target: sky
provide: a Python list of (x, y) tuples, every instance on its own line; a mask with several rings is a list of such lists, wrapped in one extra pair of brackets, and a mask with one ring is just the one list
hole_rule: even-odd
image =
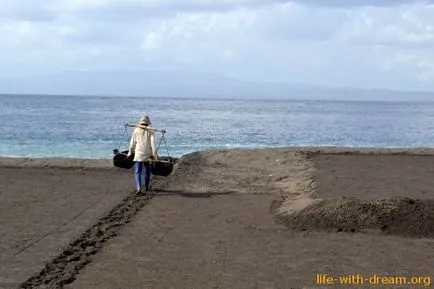
[[(109, 71), (122, 75), (123, 71), (177, 71), (181, 73), (215, 73), (242, 80), (257, 82), (302, 83), (318, 85), (354, 87), (370, 89), (379, 88), (398, 90), (434, 90), (434, 1), (388, 0), (301, 0), (295, 1), (271, 0), (0, 0), (0, 79), (23, 79), (30, 76), (60, 74), (68, 75), (71, 71)], [(61, 84), (53, 84), (58, 90), (62, 90)]]

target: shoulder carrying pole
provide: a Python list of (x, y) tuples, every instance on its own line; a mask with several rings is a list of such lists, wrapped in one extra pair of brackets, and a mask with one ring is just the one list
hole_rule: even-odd
[(124, 127), (137, 127), (147, 130), (152, 131), (156, 131), (164, 133), (162, 134), (166, 133), (166, 130), (165, 129), (161, 129), (145, 126), (135, 124), (131, 124), (125, 123)]

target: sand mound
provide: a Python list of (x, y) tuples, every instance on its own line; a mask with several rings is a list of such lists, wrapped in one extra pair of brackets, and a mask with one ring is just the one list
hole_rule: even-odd
[(306, 178), (310, 177), (311, 173), (310, 171), (311, 167), (310, 163), (306, 164), (305, 157), (295, 151), (287, 149), (224, 149), (190, 153), (181, 157), (172, 175), (167, 179), (173, 189), (192, 192), (204, 191), (213, 192), (231, 192), (255, 194), (270, 194), (274, 193), (282, 196), (283, 198), (294, 197), (304, 193), (303, 190)]
[[(434, 237), (434, 200), (422, 200), (407, 198), (392, 198), (373, 201), (366, 201), (342, 199), (340, 200), (324, 200), (316, 203), (298, 212), (287, 215), (279, 215), (278, 219), (291, 229), (305, 231), (352, 232), (363, 232), (367, 230), (378, 230), (384, 233), (412, 237)], [(273, 206), (273, 211), (275, 211), (282, 205), (276, 202)]]

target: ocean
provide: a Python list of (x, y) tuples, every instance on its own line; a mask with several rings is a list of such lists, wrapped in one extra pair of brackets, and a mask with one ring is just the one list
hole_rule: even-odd
[[(158, 154), (179, 157), (190, 152), (213, 149), (224, 148), (305, 147), (322, 147), (326, 146), (343, 147), (371, 147), (396, 148), (432, 147), (434, 143), (434, 102), (374, 102), (278, 100), (177, 99), (134, 97), (60, 96), (48, 96), (2, 95), (0, 99), (0, 156), (15, 157), (57, 157), (103, 159), (112, 159), (114, 149), (127, 150), (132, 128), (125, 130), (124, 123), (136, 123), (142, 114), (146, 113), (151, 117), (154, 127), (166, 129), (165, 139), (167, 144), (167, 151), (163, 141)], [(157, 134), (157, 146), (160, 142), (162, 134)]]

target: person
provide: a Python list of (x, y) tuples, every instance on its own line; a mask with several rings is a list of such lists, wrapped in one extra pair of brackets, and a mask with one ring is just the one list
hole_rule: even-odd
[(135, 173), (136, 193), (140, 193), (142, 190), (142, 173), (144, 168), (144, 183), (145, 191), (149, 191), (151, 188), (151, 161), (158, 159), (158, 157), (156, 149), (154, 131), (166, 131), (151, 127), (152, 123), (150, 117), (144, 114), (136, 125), (131, 137), (128, 154), (128, 159), (134, 153), (133, 161), (135, 162)]

